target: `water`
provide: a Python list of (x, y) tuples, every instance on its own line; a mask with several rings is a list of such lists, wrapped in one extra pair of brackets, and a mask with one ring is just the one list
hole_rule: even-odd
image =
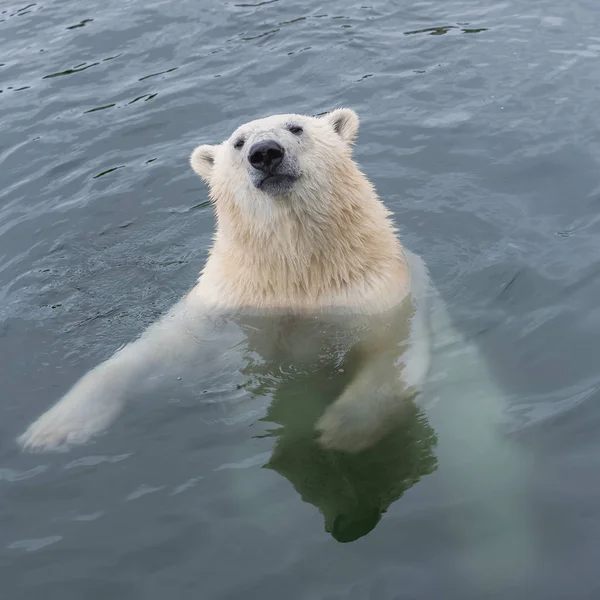
[[(64, 2), (0, 3), (0, 331), (2, 398), (0, 417), (0, 583), (3, 599), (179, 598), (418, 599), (439, 598), (596, 598), (600, 592), (597, 559), (600, 550), (598, 406), (599, 183), (598, 94), (600, 43), (595, 2), (407, 2), (284, 2)], [(189, 153), (197, 143), (220, 141), (241, 122), (275, 112), (320, 113), (345, 104), (358, 110), (362, 121), (356, 156), (394, 214), (406, 245), (425, 258), (457, 329), (475, 342), (507, 404), (511, 424), (508, 438), (518, 456), (485, 461), (488, 438), (481, 434), (479, 477), (462, 486), (462, 469), (450, 469), (443, 431), (446, 418), (417, 416), (399, 444), (372, 457), (374, 463), (338, 467), (364, 491), (364, 536), (340, 544), (323, 507), (341, 503), (345, 488), (325, 469), (313, 495), (278, 467), (265, 413), (277, 422), (278, 403), (246, 394), (218, 370), (199, 384), (134, 405), (97, 443), (57, 455), (24, 455), (17, 451), (13, 438), (88, 369), (137, 334), (189, 289), (203, 263), (213, 228), (206, 190), (187, 165)], [(378, 523), (368, 499), (376, 496), (385, 512)], [(467, 409), (460, 413), (467, 430), (480, 431)]]

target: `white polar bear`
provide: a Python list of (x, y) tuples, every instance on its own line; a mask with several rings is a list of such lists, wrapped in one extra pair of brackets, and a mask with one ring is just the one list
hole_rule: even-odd
[(224, 143), (197, 147), (191, 157), (192, 168), (208, 183), (216, 214), (216, 232), (209, 258), (195, 287), (171, 311), (136, 340), (84, 376), (56, 405), (36, 420), (18, 440), (28, 450), (50, 450), (86, 440), (105, 429), (121, 409), (128, 394), (158, 370), (174, 367), (192, 350), (193, 342), (211, 317), (233, 313), (281, 315), (281, 319), (315, 317), (364, 332), (354, 347), (358, 365), (351, 381), (317, 424), (323, 445), (356, 452), (380, 436), (403, 405), (403, 399), (413, 397), (428, 369), (427, 337), (415, 318), (408, 256), (398, 240), (390, 215), (367, 179), (352, 160), (351, 151), (360, 120), (351, 109), (338, 109), (320, 118), (292, 114), (272, 116), (243, 125)]
[[(212, 349), (219, 322), (231, 316), (248, 319), (241, 329), (252, 351), (272, 366), (285, 353), (290, 362), (319, 360), (324, 348), (352, 358), (333, 399), (309, 425), (323, 448), (355, 454), (372, 447), (395, 427), (422, 388), (427, 417), (437, 433), (440, 469), (449, 497), (482, 494), (481, 513), (461, 525), (459, 533), (472, 545), (468, 567), (483, 589), (518, 573), (511, 560), (522, 566), (527, 563), (531, 548), (519, 490), (526, 475), (525, 465), (496, 427), (503, 421), (505, 398), (492, 382), (477, 347), (452, 328), (445, 307), (430, 286), (424, 264), (402, 247), (386, 208), (351, 156), (359, 121), (353, 110), (339, 109), (319, 118), (292, 114), (269, 117), (242, 125), (223, 144), (198, 146), (191, 156), (191, 166), (208, 185), (216, 214), (216, 231), (209, 258), (196, 285), (174, 308), (135, 341), (89, 372), (55, 405), (30, 426), (18, 440), (23, 448), (34, 451), (54, 450), (85, 441), (104, 430), (122, 409), (126, 399), (147, 383), (156, 384), (160, 373), (172, 375), (192, 355), (197, 366), (199, 348)], [(480, 535), (480, 524), (490, 520), (515, 535), (499, 544)], [(295, 426), (300, 416), (295, 413), (276, 417)], [(276, 451), (277, 468), (287, 473), (289, 465)], [(314, 393), (321, 382), (308, 375)], [(260, 325), (270, 319), (269, 331)]]
[[(216, 232), (209, 258), (195, 287), (173, 309), (134, 341), (88, 373), (55, 405), (30, 426), (19, 439), (21, 446), (32, 451), (54, 450), (85, 441), (104, 430), (121, 410), (127, 398), (159, 373), (173, 373), (198, 347), (196, 340), (215, 327), (213, 319), (229, 315), (270, 316), (276, 321), (276, 333), (252, 339), (266, 358), (280, 355), (281, 337), (290, 331), (289, 322), (295, 319), (295, 339), (285, 346), (293, 349), (292, 357), (318, 356), (326, 340), (321, 336), (299, 339), (297, 333), (310, 328), (297, 325), (315, 318), (340, 330), (354, 332), (340, 345), (339, 352), (352, 352), (353, 373), (339, 396), (324, 412), (315, 426), (324, 447), (356, 452), (371, 445), (389, 431), (422, 386), (430, 366), (430, 341), (427, 310), (423, 306), (431, 292), (424, 264), (401, 246), (389, 214), (373, 187), (352, 159), (352, 147), (360, 120), (350, 109), (339, 109), (319, 118), (293, 114), (273, 116), (244, 124), (220, 145), (201, 145), (191, 155), (191, 167), (208, 183), (216, 214)], [(443, 316), (437, 329), (447, 329), (448, 319), (442, 307), (435, 313)]]

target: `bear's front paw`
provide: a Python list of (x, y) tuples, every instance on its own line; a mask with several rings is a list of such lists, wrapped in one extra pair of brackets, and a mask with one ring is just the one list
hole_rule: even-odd
[(32, 452), (66, 451), (71, 445), (82, 444), (105, 429), (119, 412), (120, 406), (118, 402), (95, 401), (90, 398), (77, 397), (69, 393), (58, 403), (37, 419), (17, 440), (20, 446), (25, 450)]
[(65, 451), (73, 444), (82, 443), (88, 440), (90, 436), (81, 431), (78, 426), (68, 422), (55, 420), (44, 415), (30, 426), (17, 440), (22, 449), (31, 452), (42, 452)]
[(373, 445), (380, 437), (380, 428), (373, 421), (373, 415), (366, 414), (367, 407), (354, 405), (339, 400), (328, 408), (316, 424), (316, 429), (319, 434), (318, 441), (321, 446), (327, 449), (336, 450), (352, 453), (357, 453)]

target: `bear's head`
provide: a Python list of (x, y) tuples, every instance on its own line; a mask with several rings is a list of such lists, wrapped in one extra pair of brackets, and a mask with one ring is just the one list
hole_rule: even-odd
[(349, 173), (357, 171), (351, 157), (351, 148), (358, 129), (359, 119), (355, 112), (349, 109), (338, 109), (319, 117), (292, 114), (276, 115), (250, 122), (241, 126), (225, 141), (217, 145), (200, 145), (191, 154), (191, 167), (209, 186), (212, 198), (219, 207), (219, 202), (233, 202), (240, 210), (263, 219), (293, 205), (295, 210), (320, 206), (322, 211), (330, 190), (340, 188)]

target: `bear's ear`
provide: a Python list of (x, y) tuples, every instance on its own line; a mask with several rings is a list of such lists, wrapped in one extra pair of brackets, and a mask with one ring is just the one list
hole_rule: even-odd
[(209, 183), (213, 170), (215, 159), (215, 155), (217, 146), (213, 145), (200, 145), (192, 153), (190, 159), (190, 163), (193, 170), (207, 183)]
[(351, 144), (353, 143), (359, 128), (359, 120), (358, 116), (353, 110), (345, 108), (339, 108), (327, 114), (323, 117), (332, 127), (334, 130), (346, 143)]

